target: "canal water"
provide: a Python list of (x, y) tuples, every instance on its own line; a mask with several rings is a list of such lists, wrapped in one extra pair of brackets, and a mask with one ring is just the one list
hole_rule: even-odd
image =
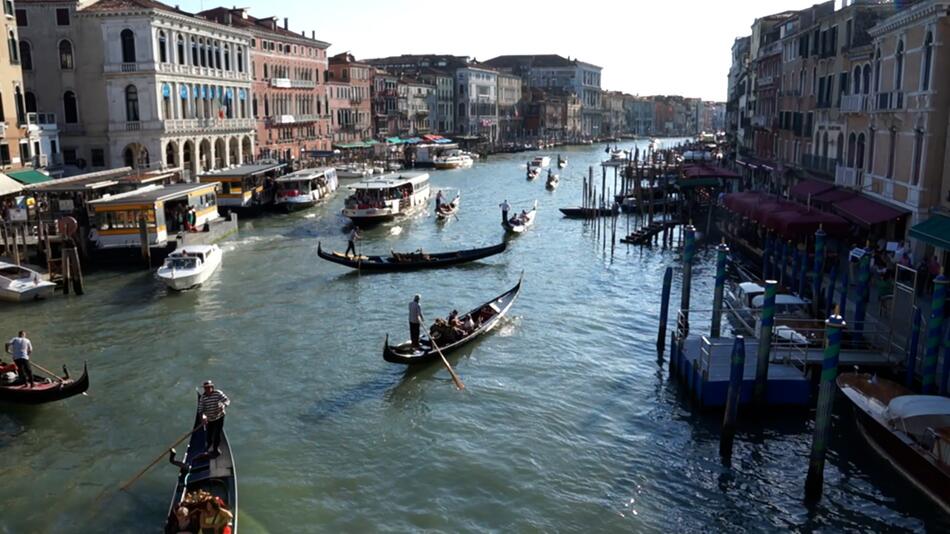
[[(232, 398), (226, 426), (238, 464), (242, 532), (548, 532), (828, 530), (947, 530), (950, 520), (865, 446), (840, 398), (826, 473), (826, 497), (813, 509), (801, 502), (812, 428), (809, 413), (777, 413), (762, 421), (741, 420), (731, 469), (717, 459), (720, 414), (695, 414), (656, 356), (654, 345), (663, 269), (678, 261), (675, 251), (618, 246), (612, 258), (584, 222), (562, 219), (556, 207), (579, 203), (583, 175), (605, 157), (603, 145), (558, 149), (570, 161), (556, 193), (545, 192), (543, 179), (527, 183), (523, 165), (534, 153), (494, 156), (467, 170), (432, 172), (433, 186), (462, 191), (460, 217), (444, 225), (424, 215), (365, 232), (363, 252), (450, 250), (498, 243), (502, 238), (498, 205), (505, 198), (518, 210), (539, 201), (536, 227), (513, 240), (504, 254), (458, 269), (422, 273), (361, 275), (318, 259), (315, 246), (343, 250), (346, 234), (341, 191), (326, 205), (307, 212), (245, 220), (238, 236), (224, 243), (224, 264), (205, 287), (172, 295), (148, 272), (99, 272), (87, 277), (87, 295), (0, 309), (3, 336), (28, 328), (35, 346), (35, 361), (50, 369), (66, 363), (75, 374), (88, 361), (91, 378), (90, 396), (33, 409), (2, 407), (0, 433), (1, 532), (158, 532), (164, 520), (177, 470), (163, 461), (125, 493), (116, 490), (192, 425), (196, 386), (209, 377)], [(407, 303), (418, 292), (428, 318), (468, 309), (513, 286), (524, 272), (523, 294), (495, 332), (449, 357), (468, 389), (456, 392), (446, 371), (437, 366), (411, 373), (381, 360), (383, 337), (407, 338)], [(709, 307), (714, 256), (703, 250), (695, 268), (694, 304)]]

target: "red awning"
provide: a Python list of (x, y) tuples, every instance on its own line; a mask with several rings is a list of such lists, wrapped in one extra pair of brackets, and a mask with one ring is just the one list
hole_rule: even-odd
[(804, 180), (791, 187), (790, 192), (790, 196), (799, 200), (808, 202), (809, 198), (834, 189), (834, 185), (830, 183), (811, 180)]
[(759, 202), (752, 210), (750, 217), (755, 221), (764, 224), (766, 215), (774, 211), (787, 211), (794, 210), (801, 207), (799, 204), (782, 200), (770, 200), (772, 201)]
[(846, 199), (852, 198), (858, 194), (850, 189), (839, 189), (835, 188), (813, 196), (811, 200), (813, 204), (817, 203), (826, 205), (830, 205)]
[(426, 141), (433, 142), (437, 140), (442, 139), (442, 136), (438, 135), (429, 134), (421, 136), (423, 137), (421, 138)]
[(776, 213), (772, 220), (773, 224), (769, 226), (786, 239), (798, 241), (811, 236), (820, 228), (830, 235), (838, 237), (847, 236), (851, 223), (836, 215), (815, 210), (805, 211), (785, 211)]
[(704, 165), (688, 165), (683, 168), (684, 177), (687, 179), (710, 178), (737, 179), (741, 177), (735, 172), (727, 168)]
[(796, 204), (788, 204), (778, 208), (769, 210), (760, 216), (762, 217), (757, 220), (760, 224), (774, 230), (777, 228), (777, 222), (784, 217), (800, 213), (806, 210), (806, 207)]
[(907, 210), (901, 210), (884, 203), (859, 195), (835, 203), (833, 207), (836, 212), (848, 219), (864, 226), (870, 226), (883, 223), (897, 219), (909, 213)]
[(744, 192), (732, 193), (725, 195), (723, 202), (726, 208), (735, 213), (745, 216), (749, 216), (756, 204), (762, 202), (768, 198), (765, 194), (754, 191), (746, 191)]

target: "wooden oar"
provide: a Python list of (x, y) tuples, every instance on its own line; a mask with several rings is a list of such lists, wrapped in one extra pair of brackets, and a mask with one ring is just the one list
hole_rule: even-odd
[(65, 383), (63, 379), (54, 373), (35, 363), (30, 361), (31, 366), (36, 368), (45, 373), (51, 377), (55, 379), (61, 383)]
[(458, 390), (463, 390), (465, 386), (460, 379), (453, 369), (444, 355), (434, 340), (430, 336), (429, 338), (430, 342), (435, 349), (439, 355), (444, 365), (449, 372)]
[(200, 424), (192, 430), (181, 436), (177, 441), (167, 448), (147, 466), (143, 469), (134, 477), (119, 488), (124, 491), (125, 491), (160, 461), (165, 458), (171, 449), (177, 446), (199, 429), (204, 425)]

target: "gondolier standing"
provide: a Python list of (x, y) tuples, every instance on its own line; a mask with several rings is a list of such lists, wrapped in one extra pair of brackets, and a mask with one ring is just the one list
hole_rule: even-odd
[(31, 342), (27, 337), (27, 332), (20, 330), (18, 335), (5, 344), (5, 352), (12, 355), (13, 360), (21, 379), (32, 388), (34, 387), (34, 379), (30, 362), (30, 356), (33, 350)]
[(231, 403), (229, 399), (221, 390), (216, 390), (211, 380), (206, 380), (203, 385), (204, 392), (199, 399), (199, 408), (202, 415), (202, 422), (206, 427), (206, 450), (209, 455), (216, 456), (220, 454), (219, 448), (225, 419), (225, 407)]
[(436, 212), (440, 212), (443, 201), (443, 195), (441, 190), (440, 189), (437, 193), (435, 201), (436, 207)]
[(349, 257), (351, 250), (354, 256), (358, 256), (356, 248), (355, 242), (361, 238), (361, 235), (358, 227), (354, 227), (349, 236), (347, 248), (345, 254), (348, 258)]
[(420, 328), (424, 318), (421, 308), (420, 302), (421, 296), (417, 293), (409, 304), (409, 322), (411, 342), (413, 348), (418, 348), (420, 339)]
[(502, 224), (507, 224), (508, 220), (508, 214), (511, 207), (506, 198), (499, 206), (502, 212)]

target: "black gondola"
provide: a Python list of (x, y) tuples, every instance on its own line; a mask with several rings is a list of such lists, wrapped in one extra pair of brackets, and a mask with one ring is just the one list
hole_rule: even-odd
[(26, 384), (0, 385), (0, 402), (27, 405), (38, 405), (58, 401), (84, 393), (88, 390), (89, 380), (85, 363), (83, 373), (79, 379), (71, 379), (65, 367), (63, 368), (64, 376), (58, 380), (52, 379), (36, 382), (33, 388), (29, 388)]
[(503, 252), (506, 248), (507, 244), (503, 242), (499, 244), (482, 248), (441, 253), (394, 253), (388, 256), (354, 256), (350, 257), (338, 252), (324, 252), (320, 243), (318, 243), (318, 256), (325, 260), (358, 270), (370, 272), (400, 272), (447, 267), (486, 258)]
[[(450, 342), (443, 343), (436, 340), (442, 353), (446, 354), (466, 344), (494, 328), (507, 313), (519, 294), (522, 286), (522, 278), (518, 283), (510, 290), (460, 316), (458, 320), (465, 321), (470, 315), (475, 322), (476, 328), (466, 335)], [(387, 362), (408, 365), (426, 364), (439, 359), (438, 351), (434, 350), (429, 339), (420, 340), (420, 348), (414, 350), (408, 341), (399, 345), (393, 346), (389, 344), (389, 337), (387, 333), (384, 345), (383, 357)]]
[(460, 194), (456, 194), (455, 198), (450, 202), (441, 204), (435, 213), (438, 221), (443, 222), (448, 220), (457, 215), (460, 208)]
[(559, 208), (565, 218), (580, 219), (584, 219), (598, 217), (605, 217), (614, 215), (612, 209), (608, 208), (592, 208), (574, 207), (572, 208)]
[[(192, 433), (183, 462), (174, 462), (174, 455), (170, 455), (169, 460), (179, 467), (180, 471), (164, 530), (165, 534), (176, 534), (182, 530), (178, 528), (175, 513), (178, 507), (183, 504), (187, 495), (193, 492), (203, 491), (221, 500), (233, 516), (231, 527), (232, 534), (238, 534), (238, 504), (237, 475), (234, 460), (226, 432), (222, 430), (220, 454), (213, 458), (206, 453), (206, 432), (203, 426), (199, 427), (201, 420), (201, 413), (197, 409), (193, 428), (198, 428)], [(197, 516), (193, 522), (197, 524)]]

